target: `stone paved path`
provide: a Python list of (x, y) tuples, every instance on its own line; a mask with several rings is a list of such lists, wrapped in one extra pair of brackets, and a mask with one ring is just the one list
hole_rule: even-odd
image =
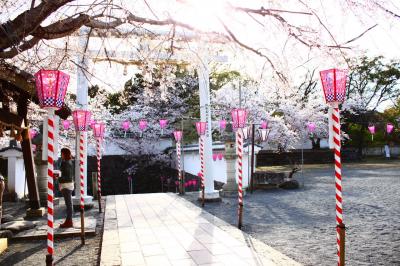
[(218, 265), (283, 265), (287, 266), (294, 265), (301, 265), (261, 242), (251, 237), (234, 227), (174, 194), (157, 193), (159, 194), (143, 194), (108, 196), (107, 199), (101, 255), (101, 265)]

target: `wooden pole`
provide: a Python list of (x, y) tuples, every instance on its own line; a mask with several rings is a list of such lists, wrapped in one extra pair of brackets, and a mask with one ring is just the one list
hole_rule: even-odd
[(345, 264), (345, 226), (343, 223), (339, 223), (341, 224), (337, 225), (337, 230), (340, 237), (339, 252), (339, 266), (344, 266)]
[(40, 202), (39, 195), (34, 172), (34, 166), (33, 157), (30, 138), (29, 133), (29, 128), (22, 129), (22, 139), (21, 144), (23, 155), (26, 174), (26, 178), (27, 182), (29, 198), (29, 207), (32, 209), (40, 209)]

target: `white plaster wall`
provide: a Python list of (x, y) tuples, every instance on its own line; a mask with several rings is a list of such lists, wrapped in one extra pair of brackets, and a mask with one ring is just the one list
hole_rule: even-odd
[[(183, 167), (186, 172), (197, 176), (198, 172), (200, 172), (200, 161), (199, 152), (194, 150), (184, 151), (183, 159)], [(221, 160), (217, 159), (216, 161), (212, 161), (214, 180), (221, 182), (226, 183), (227, 178), (226, 169), (226, 162), (225, 157)], [(249, 164), (250, 166), (250, 159), (248, 155), (248, 147), (244, 147), (243, 166), (243, 186), (247, 188), (249, 181), (250, 169)], [(224, 150), (215, 150), (214, 153), (223, 153), (224, 155)]]

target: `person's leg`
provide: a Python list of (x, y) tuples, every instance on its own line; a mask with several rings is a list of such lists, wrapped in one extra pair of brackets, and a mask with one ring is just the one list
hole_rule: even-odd
[(63, 195), (65, 202), (67, 215), (66, 219), (64, 223), (59, 226), (62, 228), (66, 228), (71, 227), (73, 226), (72, 219), (72, 191), (67, 189), (62, 189), (61, 191)]
[(67, 189), (63, 189), (63, 194), (65, 202), (67, 213), (67, 220), (71, 220), (72, 218), (73, 211), (72, 198), (72, 191)]

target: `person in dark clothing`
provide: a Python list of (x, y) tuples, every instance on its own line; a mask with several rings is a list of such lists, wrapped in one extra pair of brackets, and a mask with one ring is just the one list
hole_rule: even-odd
[(72, 158), (71, 151), (66, 148), (61, 148), (61, 159), (62, 159), (60, 167), (61, 175), (58, 179), (59, 185), (59, 189), (64, 197), (67, 213), (66, 219), (64, 223), (60, 225), (60, 228), (68, 228), (73, 227), (72, 217), (73, 213), (72, 197), (72, 193), (74, 189), (74, 183), (73, 179), (74, 175), (74, 167), (72, 162)]

